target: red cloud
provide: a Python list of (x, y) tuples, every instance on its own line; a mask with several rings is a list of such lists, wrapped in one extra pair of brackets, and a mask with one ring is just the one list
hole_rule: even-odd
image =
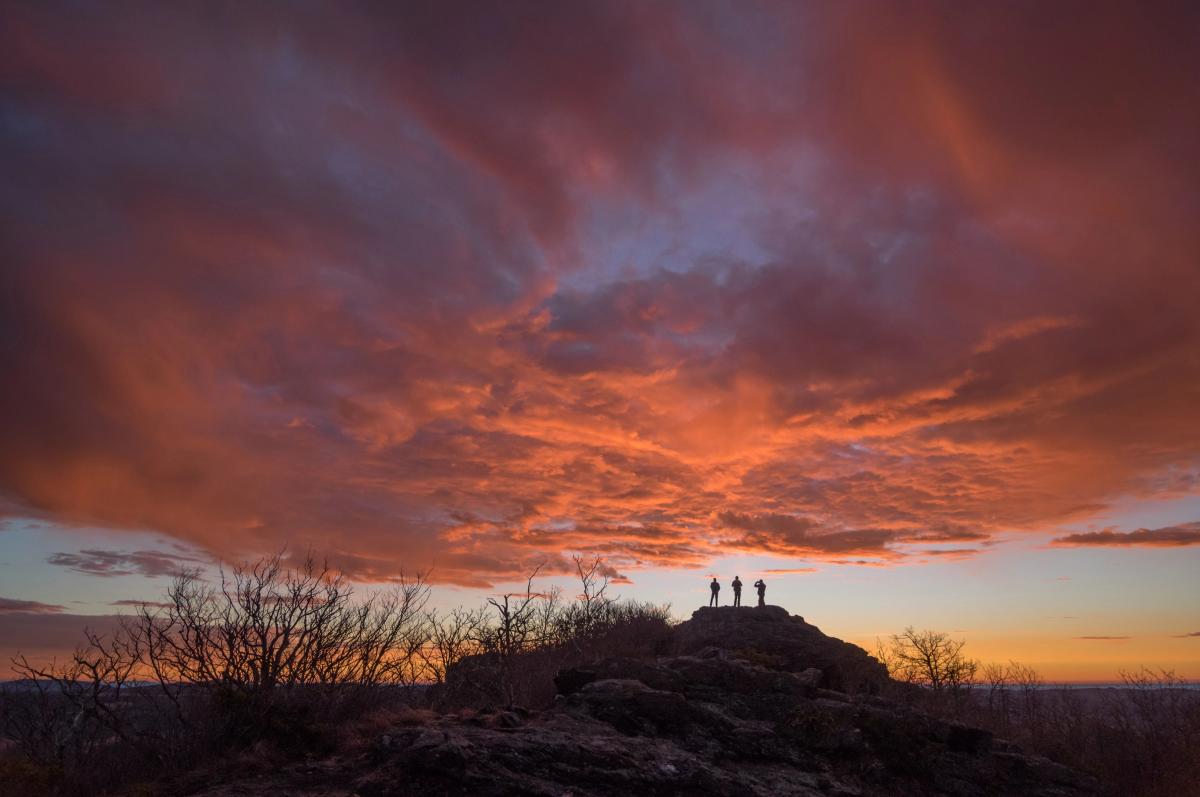
[[(477, 587), (519, 577), (537, 564), (568, 573), (571, 551), (603, 552), (620, 574), (651, 565), (696, 568), (729, 551), (881, 566), (921, 560), (911, 545), (987, 542), (999, 532), (1041, 531), (1092, 517), (1119, 496), (1171, 497), (1200, 491), (1200, 428), (1194, 423), (1200, 344), (1195, 265), (1196, 57), (1176, 8), (1078, 10), (998, 4), (943, 9), (768, 5), (697, 12), (691, 5), (583, 3), (409, 10), (237, 8), (219, 28), (189, 10), (83, 10), (42, 3), (11, 10), (1, 33), (6, 284), (0, 294), (0, 416), (6, 421), (0, 478), (5, 513), (165, 533), (225, 558), (309, 547), (365, 580), (432, 568), (436, 579)], [(57, 563), (92, 573), (163, 572), (166, 565), (121, 552), (63, 553)]]

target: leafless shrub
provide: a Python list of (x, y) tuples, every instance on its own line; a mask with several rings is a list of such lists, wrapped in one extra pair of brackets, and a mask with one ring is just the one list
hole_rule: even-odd
[(141, 607), (130, 627), (143, 660), (161, 684), (218, 686), (244, 693), (270, 693), (279, 688), (343, 684), (372, 685), (405, 681), (406, 667), (427, 640), (423, 609), (429, 591), (422, 578), (400, 581), (393, 590), (356, 602), (347, 580), (309, 558), (296, 570), (285, 568), (279, 555), (221, 574), (220, 586), (209, 586), (194, 573), (181, 574), (169, 589), (166, 608)]
[(1046, 732), (1046, 723), (1044, 703), (1044, 681), (1035, 669), (1011, 660), (1008, 666), (1010, 684), (1015, 689), (1016, 703), (1015, 710), (1019, 713), (1018, 724), (1027, 729), (1031, 738), (1040, 743)]
[(1004, 734), (1019, 734), (1025, 742), (1038, 743), (1047, 734), (1046, 696), (1044, 681), (1035, 669), (1015, 661), (1010, 661), (1006, 664), (992, 663), (983, 665), (980, 671), (985, 703), (981, 708), (985, 713), (987, 726)]
[(887, 668), (892, 678), (904, 683), (924, 687), (927, 691), (925, 702), (935, 710), (950, 709), (957, 713), (975, 681), (980, 666), (978, 661), (968, 658), (963, 652), (965, 640), (955, 640), (945, 633), (929, 630), (918, 631), (909, 626), (902, 633), (892, 635), (886, 643), (878, 642), (876, 656)]
[(987, 663), (982, 666), (980, 674), (982, 684), (986, 690), (986, 707), (989, 714), (996, 719), (996, 723), (1002, 727), (1008, 728), (1009, 720), (1011, 699), (1010, 684), (1010, 671), (1007, 665), (995, 663)]
[(576, 601), (564, 608), (557, 619), (559, 640), (564, 644), (571, 645), (581, 654), (594, 637), (610, 624), (612, 614), (618, 602), (607, 593), (610, 578), (605, 574), (603, 559), (597, 556), (589, 559), (576, 555), (573, 559), (580, 584), (581, 591)]
[(559, 589), (539, 590), (533, 586), (540, 567), (530, 574), (523, 593), (509, 593), (489, 599), (483, 610), (475, 613), (460, 612), (432, 618), (430, 664), (431, 679), (444, 684), (438, 693), (444, 706), (521, 705), (536, 707), (550, 703), (555, 693), (553, 679), (560, 669), (607, 655), (639, 655), (650, 651), (663, 639), (670, 625), (669, 608), (634, 602), (622, 602), (608, 594), (607, 569), (601, 557), (574, 557), (581, 591), (574, 600), (566, 600)]
[(516, 691), (513, 677), (516, 658), (522, 654), (531, 653), (538, 649), (545, 640), (539, 630), (545, 625), (537, 622), (539, 603), (546, 600), (557, 601), (557, 594), (547, 598), (533, 590), (533, 580), (541, 569), (540, 564), (527, 579), (526, 589), (523, 594), (507, 593), (497, 598), (489, 598), (487, 602), (494, 612), (493, 622), (478, 626), (476, 633), (476, 640), (483, 652), (492, 655), (497, 663), (494, 672), (495, 682), (493, 686), (503, 700), (510, 706), (516, 701)]
[(482, 653), (480, 628), (486, 623), (483, 610), (469, 610), (457, 608), (442, 615), (432, 610), (426, 614), (426, 623), (429, 630), (429, 643), (419, 651), (427, 680), (443, 685), (448, 670), (467, 657)]
[(21, 745), (33, 759), (65, 767), (89, 760), (98, 749), (119, 741), (148, 757), (161, 758), (164, 753), (154, 745), (153, 729), (128, 721), (127, 712), (129, 701), (121, 699), (132, 687), (127, 686), (139, 663), (140, 650), (136, 638), (121, 631), (107, 638), (89, 629), (84, 631), (85, 641), (64, 664), (38, 668), (21, 655), (12, 662), (13, 669), (36, 692), (36, 699), (25, 702), (25, 711), (19, 713), (8, 728), (9, 738)]
[(983, 684), (968, 719), (1035, 753), (1041, 754), (1095, 776), (1108, 793), (1138, 797), (1163, 797), (1193, 793), (1200, 780), (1200, 691), (1170, 671), (1146, 670), (1123, 674), (1120, 687), (1048, 686), (1034, 668), (1016, 662), (983, 666)]
[(1143, 669), (1134, 673), (1121, 672), (1124, 688), (1111, 695), (1106, 706), (1106, 723), (1119, 743), (1110, 744), (1104, 758), (1120, 771), (1110, 771), (1110, 776), (1122, 776), (1142, 786), (1144, 794), (1182, 794), (1200, 784), (1200, 695), (1172, 671)]
[(165, 604), (143, 605), (109, 637), (90, 632), (68, 662), (40, 668), (19, 657), (13, 666), (29, 686), (21, 696), (5, 695), (3, 734), (29, 760), (58, 768), (66, 784), (96, 757), (134, 756), (146, 772), (183, 767), (209, 749), (271, 737), (282, 744), (309, 744), (317, 728), (377, 699), (379, 690), (411, 688), (424, 677), (420, 654), (428, 643), (428, 625), (424, 608), (429, 592), (423, 578), (401, 579), (389, 590), (358, 599), (346, 579), (310, 558), (292, 569), (279, 555), (221, 573), (219, 584), (208, 584), (195, 573), (182, 573), (171, 583)]

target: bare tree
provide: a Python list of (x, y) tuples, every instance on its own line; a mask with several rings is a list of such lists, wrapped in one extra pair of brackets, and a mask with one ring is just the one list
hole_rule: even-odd
[(571, 645), (577, 654), (582, 654), (595, 638), (611, 625), (615, 599), (607, 594), (609, 579), (603, 559), (597, 555), (588, 560), (578, 554), (573, 559), (581, 590), (577, 601), (565, 607), (558, 617), (559, 630), (558, 635), (563, 643)]
[(581, 590), (574, 601), (566, 599), (560, 588), (538, 589), (533, 585), (541, 566), (528, 576), (524, 593), (509, 593), (491, 598), (479, 613), (456, 612), (443, 617), (430, 613), (431, 643), (422, 656), (429, 679), (449, 687), (437, 693), (440, 700), (490, 703), (498, 700), (510, 705), (518, 701), (541, 704), (554, 697), (553, 677), (562, 667), (585, 662), (598, 655), (635, 655), (662, 642), (671, 624), (669, 607), (638, 603), (621, 603), (607, 593), (610, 571), (601, 558), (574, 557)]
[(426, 619), (430, 634), (429, 643), (421, 649), (420, 654), (428, 678), (437, 683), (444, 683), (447, 671), (468, 656), (478, 654), (482, 649), (479, 641), (481, 628), (486, 625), (483, 610), (468, 610), (457, 608), (443, 615), (433, 611), (427, 612)]
[(900, 634), (892, 636), (882, 659), (887, 666), (892, 677), (899, 680), (928, 687), (937, 695), (947, 694), (956, 695), (974, 682), (979, 663), (962, 653), (966, 641), (953, 639), (946, 633), (927, 630), (917, 631), (910, 626)]
[(499, 663), (499, 691), (510, 707), (515, 703), (515, 691), (513, 677), (514, 660), (518, 655), (533, 650), (543, 641), (537, 633), (538, 624), (534, 622), (539, 602), (545, 596), (533, 590), (533, 581), (544, 565), (538, 565), (529, 576), (524, 594), (507, 593), (497, 598), (489, 598), (487, 603), (495, 612), (495, 625), (480, 626), (477, 639), (483, 649), (497, 656)]
[(1014, 690), (1018, 702), (1017, 706), (1020, 713), (1020, 722), (1037, 742), (1044, 733), (1043, 700), (1044, 680), (1034, 668), (1015, 661), (1010, 661), (1007, 668), (1009, 682)]
[[(145, 739), (145, 729), (127, 723), (121, 696), (140, 661), (135, 639), (120, 631), (109, 637), (85, 628), (85, 644), (77, 647), (67, 664), (42, 667), (34, 666), (22, 655), (12, 662), (14, 672), (33, 683), (38, 693), (38, 715), (23, 717), (21, 742), (38, 758), (63, 764), (70, 755), (79, 760), (113, 737), (148, 755), (155, 756), (159, 753)], [(50, 688), (57, 694), (51, 697)]]
[(1015, 724), (1035, 738), (1040, 737), (1043, 724), (1042, 709), (1044, 681), (1036, 670), (1026, 665), (1010, 660), (1007, 664), (987, 663), (980, 668), (982, 680), (987, 689), (986, 695), (987, 701), (986, 705), (989, 721), (994, 727), (1004, 730)]
[(981, 667), (982, 680), (987, 689), (987, 708), (989, 716), (996, 725), (1003, 728), (1008, 726), (1010, 719), (1010, 688), (1009, 667), (1003, 664), (993, 663), (987, 663)]
[(219, 586), (208, 585), (195, 573), (181, 573), (168, 590), (166, 608), (140, 607), (130, 628), (142, 659), (176, 704), (180, 685), (220, 686), (244, 694), (269, 694), (278, 688), (318, 685), (398, 683), (411, 679), (411, 663), (428, 638), (423, 609), (430, 591), (420, 575), (411, 580), (401, 577), (391, 590), (355, 602), (353, 590), (343, 576), (309, 558), (294, 569), (286, 568), (279, 555), (221, 573)]
[(575, 555), (573, 559), (581, 586), (580, 603), (583, 607), (585, 616), (592, 617), (602, 616), (607, 608), (613, 604), (616, 599), (606, 594), (609, 584), (609, 576), (603, 559), (598, 555), (587, 561), (581, 556)]
[[(268, 720), (282, 710), (324, 710), (366, 698), (370, 687), (386, 684), (412, 685), (422, 676), (418, 658), (429, 637), (424, 608), (429, 592), (423, 578), (400, 578), (390, 590), (358, 599), (344, 577), (309, 558), (296, 567), (287, 567), (279, 555), (221, 573), (219, 584), (208, 584), (195, 572), (182, 572), (168, 589), (167, 600), (159, 609), (144, 604), (109, 637), (87, 631), (84, 643), (66, 664), (37, 667), (21, 657), (13, 667), (41, 688), (52, 683), (56, 696), (45, 707), (66, 706), (70, 719), (42, 732), (28, 724), (13, 731), (43, 752), (60, 759), (73, 749), (76, 759), (88, 748), (118, 742), (160, 763), (205, 739), (219, 744), (232, 732), (247, 740), (272, 724)], [(149, 679), (155, 687), (129, 690), (134, 679)], [(53, 711), (41, 711), (42, 719), (55, 719)], [(289, 704), (292, 692), (303, 697)]]
[(495, 596), (477, 611), (427, 612), (428, 588), (423, 577), (400, 579), (390, 590), (358, 596), (344, 577), (310, 557), (293, 565), (279, 555), (222, 571), (212, 582), (193, 572), (182, 572), (170, 585), (165, 602), (143, 605), (108, 637), (90, 633), (70, 662), (40, 668), (20, 659), (16, 668), (34, 684), (29, 689), (0, 690), (0, 736), (15, 743), (27, 757), (68, 775), (83, 793), (100, 785), (95, 774), (102, 767), (114, 786), (123, 782), (121, 773), (135, 770), (143, 774), (185, 770), (221, 750), (265, 739), (281, 745), (308, 745), (312, 737), (381, 695), (376, 685), (412, 685), (426, 680), (446, 684), (436, 700), (545, 705), (555, 697), (554, 676), (563, 666), (611, 655), (639, 655), (657, 648), (670, 630), (669, 607), (620, 602), (608, 594), (610, 571), (598, 557), (574, 560), (581, 591), (574, 601), (557, 588), (534, 589), (540, 566), (529, 575), (524, 591)]

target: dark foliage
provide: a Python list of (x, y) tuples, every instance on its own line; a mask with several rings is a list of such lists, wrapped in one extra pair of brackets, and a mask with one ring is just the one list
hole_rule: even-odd
[(283, 759), (324, 754), (339, 743), (344, 727), (363, 716), (436, 702), (439, 706), (543, 704), (553, 697), (553, 677), (561, 666), (589, 661), (603, 651), (645, 653), (668, 628), (668, 609), (612, 599), (601, 560), (576, 560), (582, 591), (577, 600), (565, 601), (558, 591), (535, 592), (531, 575), (525, 593), (500, 596), (477, 611), (457, 610), (444, 615), (423, 611), (429, 591), (422, 577), (399, 581), (393, 589), (359, 598), (343, 578), (310, 559), (291, 569), (277, 556), (221, 573), (220, 584), (210, 585), (191, 572), (176, 577), (161, 607), (143, 606), (110, 639), (90, 632), (68, 662), (41, 668), (19, 658), (13, 665), (24, 678), (0, 692), (0, 793), (82, 795), (117, 793), (140, 781), (164, 783), (201, 768), (223, 765), (246, 751)]
[(1170, 671), (1144, 671), (1123, 674), (1121, 687), (1100, 688), (1056, 687), (1047, 684), (1033, 668), (1016, 662), (982, 665), (964, 656), (964, 642), (951, 640), (947, 634), (909, 629), (879, 647), (877, 654), (898, 681), (889, 694), (931, 715), (963, 721), (984, 728), (1026, 750), (1093, 775), (1110, 794), (1134, 797), (1161, 797), (1200, 794), (1200, 692)]

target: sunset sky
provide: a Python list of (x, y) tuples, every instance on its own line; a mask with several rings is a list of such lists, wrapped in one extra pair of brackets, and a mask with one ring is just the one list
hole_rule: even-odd
[(564, 586), (573, 552), (604, 555), (620, 595), (670, 603), (681, 618), (706, 601), (708, 577), (768, 581), (768, 598), (837, 636), (866, 645), (909, 624), (954, 632), (979, 659), (1027, 661), (1053, 680), (1112, 680), (1120, 669), (1159, 665), (1200, 680), (1200, 13), (1189, 3), (438, 2), (424, 3), (4, 3), (0, 29), (0, 654), (57, 652), (131, 602), (156, 599), (177, 569), (310, 548), (367, 587), (431, 567), (436, 605), (474, 604), (517, 585), (535, 565)]

